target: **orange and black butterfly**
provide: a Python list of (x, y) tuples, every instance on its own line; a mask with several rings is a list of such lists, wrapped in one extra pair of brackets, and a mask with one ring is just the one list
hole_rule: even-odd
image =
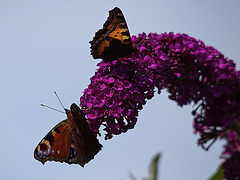
[(69, 164), (78, 164), (83, 167), (87, 163), (101, 150), (102, 146), (96, 137), (90, 129), (86, 120), (85, 115), (82, 111), (77, 105), (73, 103), (70, 108), (70, 110), (64, 109), (67, 115), (67, 119), (62, 121), (55, 126), (50, 131), (40, 142), (37, 146), (34, 151), (34, 158), (43, 163), (43, 164), (47, 161), (52, 161), (65, 162)]
[(96, 59), (101, 58), (106, 62), (112, 61), (121, 57), (126, 57), (132, 54), (132, 43), (129, 31), (125, 19), (121, 10), (117, 7), (113, 8), (115, 9), (109, 11), (109, 16), (103, 26), (103, 29), (98, 30), (95, 34), (95, 36), (91, 42), (90, 40), (91, 48), (91, 54), (95, 60)]

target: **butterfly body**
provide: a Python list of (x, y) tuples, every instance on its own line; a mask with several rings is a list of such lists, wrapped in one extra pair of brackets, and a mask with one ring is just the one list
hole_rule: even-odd
[(55, 126), (40, 142), (35, 149), (34, 153), (34, 157), (38, 160), (44, 164), (47, 161), (52, 161), (65, 162), (69, 164), (78, 164), (83, 167), (87, 163), (101, 150), (102, 146), (98, 141), (96, 137), (90, 129), (86, 121), (84, 114), (81, 110), (76, 104), (72, 104), (69, 110), (65, 109), (67, 115), (67, 119), (62, 121)]
[(91, 42), (90, 40), (91, 48), (91, 54), (95, 60), (96, 59), (101, 58), (106, 62), (112, 61), (121, 57), (126, 57), (132, 54), (132, 43), (129, 31), (124, 17), (122, 12), (119, 8), (115, 7), (113, 10), (109, 11), (109, 16), (103, 26), (103, 29), (98, 30), (95, 34), (95, 36)]

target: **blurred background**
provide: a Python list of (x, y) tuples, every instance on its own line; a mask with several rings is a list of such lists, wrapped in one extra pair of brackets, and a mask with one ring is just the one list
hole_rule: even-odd
[(96, 31), (101, 28), (108, 16), (108, 11), (117, 6), (122, 10), (132, 36), (144, 32), (148, 33), (152, 32), (161, 33), (165, 32), (184, 33), (201, 40), (207, 45), (212, 46), (237, 63), (237, 70), (240, 66), (240, 35), (240, 0), (151, 0), (147, 1), (139, 0), (93, 0), (89, 1), (73, 0), (40, 0), (0, 0), (0, 123), (0, 157), (0, 179), (14, 180), (19, 179), (31, 180), (53, 179), (60, 180), (73, 179), (92, 180), (96, 179), (105, 180), (130, 180), (129, 174), (133, 174), (139, 180), (148, 176), (148, 168), (151, 158), (160, 151), (162, 155), (160, 162), (159, 173), (159, 180), (200, 180), (207, 179), (215, 170), (221, 162), (220, 155), (223, 150), (222, 146), (224, 142), (218, 141), (206, 152), (196, 145), (198, 136), (193, 134), (191, 109), (192, 105), (181, 108), (167, 98), (168, 94), (164, 91), (160, 95), (156, 94), (144, 107), (139, 116), (138, 121), (134, 129), (105, 141), (103, 133), (100, 139), (103, 149), (83, 169), (78, 165), (70, 165), (63, 163), (47, 162), (44, 166), (33, 158), (33, 150), (50, 129), (66, 117), (66, 115), (40, 106), (40, 102), (61, 110), (61, 106), (52, 91), (56, 91), (67, 109), (73, 102), (78, 104), (83, 91), (90, 82), (89, 78), (95, 74), (97, 63), (102, 60), (93, 60), (90, 54), (90, 43)]

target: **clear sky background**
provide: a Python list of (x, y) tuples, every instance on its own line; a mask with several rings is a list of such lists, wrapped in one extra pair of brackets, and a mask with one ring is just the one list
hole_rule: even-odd
[(205, 180), (213, 173), (221, 161), (219, 157), (222, 151), (223, 142), (217, 141), (208, 152), (197, 146), (197, 136), (193, 134), (191, 110), (193, 106), (187, 106), (183, 108), (178, 107), (175, 102), (169, 100), (165, 91), (160, 95), (156, 94), (144, 107), (139, 116), (138, 121), (134, 129), (106, 141), (101, 136), (100, 141), (104, 148), (83, 169), (78, 165), (71, 165), (53, 162), (47, 162), (44, 166), (33, 158), (33, 150), (39, 142), (54, 125), (67, 117), (63, 114), (41, 107), (39, 103), (43, 103), (61, 109), (53, 90), (57, 91), (64, 105), (67, 109), (73, 102), (78, 104), (83, 91), (90, 82), (90, 77), (94, 75), (96, 64), (101, 60), (93, 60), (90, 54), (90, 43), (96, 31), (101, 28), (108, 16), (108, 11), (117, 6), (122, 10), (127, 21), (132, 36), (144, 32), (148, 33), (152, 32), (161, 33), (165, 32), (184, 33), (204, 41), (206, 45), (210, 45), (220, 50), (223, 54), (236, 62), (238, 70), (240, 66), (240, 0), (234, 0), (114, 0), (0, 0), (0, 124), (0, 180), (15, 180), (19, 179), (32, 180), (54, 179), (59, 180), (74, 179), (89, 180), (130, 180), (129, 173), (133, 173), (138, 180), (147, 177), (150, 160), (157, 152), (161, 152), (159, 180)]

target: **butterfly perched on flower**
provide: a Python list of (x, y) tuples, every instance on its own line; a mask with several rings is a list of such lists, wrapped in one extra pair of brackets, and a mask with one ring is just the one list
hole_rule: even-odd
[(43, 164), (47, 161), (52, 161), (65, 162), (69, 164), (78, 164), (83, 167), (87, 163), (101, 150), (102, 146), (99, 142), (95, 135), (90, 129), (86, 120), (85, 115), (82, 111), (77, 105), (73, 103), (69, 109), (71, 110), (65, 109), (67, 115), (67, 119), (62, 121), (55, 126), (50, 131), (40, 142), (37, 146), (34, 151), (34, 158), (43, 163)]
[(103, 26), (103, 28), (98, 30), (95, 34), (95, 36), (91, 42), (90, 40), (91, 48), (90, 46), (92, 58), (96, 59), (100, 58), (103, 59), (105, 63), (106, 62), (112, 61), (121, 57), (126, 57), (132, 54), (133, 49), (132, 47), (132, 43), (129, 31), (127, 25), (126, 21), (121, 10), (117, 7), (115, 7), (115, 8), (109, 11), (109, 16)]

